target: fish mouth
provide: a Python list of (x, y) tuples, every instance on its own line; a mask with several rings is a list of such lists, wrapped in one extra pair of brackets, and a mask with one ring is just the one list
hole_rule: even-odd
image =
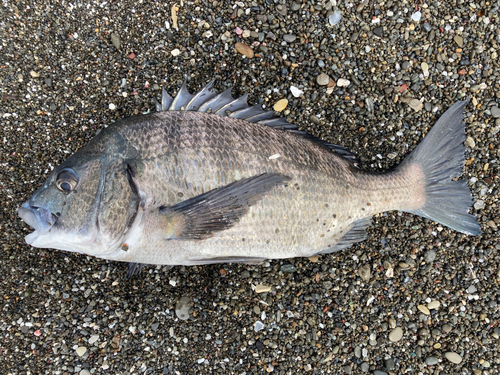
[(22, 206), (18, 211), (18, 214), (23, 221), (27, 224), (34, 229), (34, 232), (29, 234), (25, 238), (26, 243), (30, 245), (40, 236), (49, 233), (57, 221), (57, 216), (52, 213), (48, 210), (41, 207), (31, 206), (26, 202)]

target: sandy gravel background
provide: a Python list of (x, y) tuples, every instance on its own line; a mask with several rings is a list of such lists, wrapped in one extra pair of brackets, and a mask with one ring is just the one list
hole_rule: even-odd
[[(1, 1), (0, 6), (0, 193), (1, 200), (0, 305), (1, 374), (297, 374), (497, 374), (500, 368), (499, 337), (499, 171), (500, 90), (498, 1), (380, 1), (376, 2), (322, 1), (180, 1), (175, 8), (172, 2), (128, 1)], [(190, 90), (198, 90), (213, 77), (219, 90), (234, 86), (234, 95), (249, 93), (251, 102), (271, 107), (282, 98), (290, 100), (281, 115), (324, 140), (346, 146), (360, 156), (366, 170), (383, 170), (397, 164), (419, 142), (446, 107), (467, 96), (471, 99), (466, 111), (467, 151), (464, 177), (470, 184), (483, 234), (471, 238), (412, 215), (393, 212), (375, 217), (367, 240), (345, 251), (317, 258), (271, 261), (261, 266), (223, 265), (197, 267), (147, 267), (138, 278), (126, 279), (126, 265), (58, 251), (29, 248), (23, 241), (29, 229), (17, 216), (16, 209), (38, 188), (52, 168), (84, 145), (99, 129), (118, 119), (154, 110), (153, 98), (159, 98), (161, 85), (174, 94), (186, 76)], [(234, 49), (237, 41), (246, 44), (239, 52)]]

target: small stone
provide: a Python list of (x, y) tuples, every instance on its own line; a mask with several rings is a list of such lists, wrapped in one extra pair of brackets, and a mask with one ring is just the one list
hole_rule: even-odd
[(258, 332), (264, 328), (264, 324), (260, 321), (256, 321), (254, 325), (254, 331), (257, 332)]
[(40, 74), (34, 71), (30, 71), (30, 75), (34, 78), (38, 78), (40, 75)]
[(86, 347), (80, 346), (82, 347), (78, 347), (76, 350), (77, 355), (81, 357), (82, 356), (86, 353), (87, 349)]
[(438, 364), (439, 360), (437, 357), (431, 356), (429, 357), (427, 357), (425, 361), (427, 366), (432, 366)]
[(292, 273), (297, 271), (296, 267), (291, 264), (283, 264), (280, 268), (281, 272), (290, 273)]
[(319, 255), (315, 255), (315, 256), (308, 257), (308, 260), (312, 262), (313, 263), (317, 263), (319, 261), (320, 257)]
[(342, 15), (340, 11), (336, 10), (334, 13), (329, 16), (329, 22), (332, 26), (337, 24), (341, 21)]
[(371, 266), (367, 264), (359, 268), (358, 273), (362, 280), (368, 283), (371, 277)]
[(403, 331), (401, 327), (397, 327), (389, 333), (389, 340), (392, 342), (397, 342), (401, 340), (403, 336)]
[(461, 363), (462, 359), (462, 357), (458, 354), (454, 352), (446, 352), (445, 355), (446, 358), (451, 362), (455, 364), (457, 364)]
[(79, 374), (80, 375), (91, 375), (91, 374), (88, 370), (84, 369), (80, 371)]
[(291, 43), (295, 41), (296, 39), (296, 35), (292, 34), (285, 34), (284, 37), (283, 37), (286, 42)]
[(422, 62), (421, 64), (421, 68), (425, 76), (426, 72), (428, 74), (429, 67), (427, 63), (426, 62)]
[(274, 111), (279, 112), (283, 111), (287, 106), (288, 104), (288, 100), (285, 98), (276, 102), (273, 107)]
[(483, 200), (479, 200), (474, 203), (474, 208), (477, 210), (483, 209), (484, 207), (484, 202)]
[(379, 37), (382, 37), (383, 33), (383, 27), (378, 27), (374, 29), (373, 30), (373, 34), (374, 34)]
[(180, 55), (180, 50), (176, 48), (177, 49), (175, 49), (171, 51), (171, 55), (175, 57), (179, 55)]
[(368, 372), (369, 370), (369, 364), (366, 362), (362, 362), (360, 368), (361, 366), (361, 371), (364, 372)]
[(411, 99), (408, 103), (408, 104), (410, 107), (411, 108), (417, 112), (421, 110), (423, 108), (423, 104), (420, 100), (416, 99)]
[(116, 105), (114, 103), (110, 103), (109, 105), (109, 109), (111, 110), (115, 110), (116, 109)]
[(179, 299), (179, 300), (176, 305), (175, 309), (176, 315), (179, 319), (184, 320), (190, 319), (189, 318), (190, 304), (191, 300), (188, 296), (184, 296)]
[(427, 304), (427, 308), (430, 310), (432, 309), (436, 310), (439, 309), (440, 305), (440, 301), (438, 300), (434, 300), (432, 301)]
[(413, 21), (418, 22), (420, 21), (421, 17), (421, 13), (422, 12), (418, 11), (414, 13), (413, 13), (411, 17)]
[(96, 342), (97, 340), (98, 342), (99, 336), (100, 335), (93, 335), (89, 338), (88, 343), (91, 344), (92, 344)]
[(319, 85), (323, 86), (328, 85), (329, 81), (330, 83), (330, 78), (327, 74), (321, 73), (316, 77), (316, 81), (318, 84)]
[(291, 92), (294, 97), (299, 97), (303, 94), (303, 90), (301, 90), (298, 88), (294, 86), (291, 86), (290, 89)]
[(111, 41), (114, 47), (118, 50), (120, 50), (121, 46), (121, 40), (119, 35), (115, 33), (111, 33)]
[(428, 32), (430, 32), (432, 29), (431, 25), (427, 22), (426, 21), (423, 25), (424, 29)]
[(417, 307), (422, 313), (426, 315), (430, 315), (430, 312), (428, 308), (424, 305), (418, 305)]
[(348, 80), (343, 78), (339, 78), (337, 81), (337, 86), (341, 87), (345, 87), (349, 86), (351, 82)]
[(491, 111), (492, 116), (495, 118), (500, 118), (500, 108), (497, 106), (493, 106), (490, 111)]
[(386, 369), (390, 371), (394, 371), (395, 369), (395, 363), (393, 358), (387, 358), (384, 362)]
[(455, 43), (461, 48), (463, 47), (463, 41), (464, 43), (463, 37), (459, 35), (455, 35), (454, 38)]
[(495, 231), (499, 230), (498, 229), (497, 225), (496, 224), (493, 220), (489, 220), (486, 224)]
[(465, 142), (465, 146), (471, 149), (473, 149), (475, 146), (475, 142), (473, 138), (469, 136), (468, 136)]
[(424, 259), (426, 263), (432, 263), (435, 259), (437, 254), (436, 251), (432, 250), (427, 250), (424, 254)]
[(263, 285), (264, 284), (259, 284), (255, 286), (255, 291), (257, 294), (269, 292), (271, 290), (271, 286)]
[(473, 285), (470, 285), (468, 289), (467, 288), (467, 293), (472, 294), (477, 292), (477, 288)]
[(248, 58), (253, 58), (254, 56), (254, 52), (251, 47), (243, 43), (239, 42), (238, 41), (235, 45), (235, 47), (236, 51), (245, 56)]

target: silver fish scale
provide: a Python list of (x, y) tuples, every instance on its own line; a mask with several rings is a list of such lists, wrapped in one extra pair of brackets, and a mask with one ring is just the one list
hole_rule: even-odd
[[(377, 176), (355, 170), (347, 161), (316, 143), (292, 133), (241, 120), (196, 112), (165, 112), (152, 115), (139, 122), (117, 125), (116, 131), (136, 149), (138, 158), (131, 163), (135, 173), (134, 181), (146, 197), (144, 234), (120, 260), (150, 263), (191, 264), (203, 259), (237, 257), (247, 254), (260, 258), (281, 258), (311, 255), (332, 247), (352, 227), (352, 223), (361, 218), (370, 216), (374, 213), (393, 205), (399, 208), (402, 202), (408, 202), (412, 187), (406, 190), (394, 189), (408, 178), (401, 175), (386, 177), (383, 181)], [(276, 187), (260, 201), (233, 227), (217, 233), (202, 241), (165, 241), (165, 228), (158, 224), (158, 208), (175, 204), (243, 178), (271, 172), (283, 174), (292, 178), (286, 186)], [(379, 193), (384, 180), (391, 196), (381, 203)], [(365, 189), (374, 181), (373, 189)]]

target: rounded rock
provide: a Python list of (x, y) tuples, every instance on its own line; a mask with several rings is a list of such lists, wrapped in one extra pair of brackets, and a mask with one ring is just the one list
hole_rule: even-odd
[(238, 41), (235, 45), (235, 47), (236, 51), (248, 58), (252, 58), (254, 57), (254, 53), (253, 49), (249, 46), (243, 43), (239, 42)]
[(285, 98), (276, 102), (273, 107), (274, 111), (279, 112), (283, 111), (287, 106), (288, 104), (288, 100)]
[(397, 342), (401, 340), (403, 336), (403, 331), (401, 327), (397, 327), (391, 331), (389, 335), (389, 340), (392, 342)]
[(446, 358), (451, 362), (455, 364), (460, 364), (462, 361), (462, 357), (458, 354), (454, 352), (446, 352), (445, 355)]
[(321, 73), (316, 77), (316, 81), (318, 84), (319, 85), (323, 86), (328, 85), (329, 81), (330, 83), (330, 78), (327, 74)]

